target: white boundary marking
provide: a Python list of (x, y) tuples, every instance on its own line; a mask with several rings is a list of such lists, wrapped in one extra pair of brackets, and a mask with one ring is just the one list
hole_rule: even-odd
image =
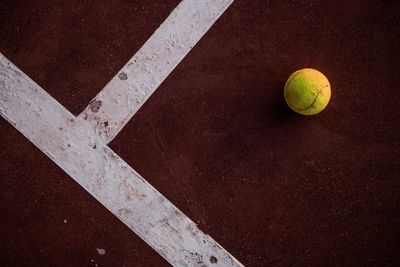
[(119, 72), (90, 103), (89, 105), (79, 116), (91, 122), (97, 133), (101, 135), (107, 144), (113, 139), (164, 80), (187, 54), (229, 6), (234, 0), (187, 0), (181, 2), (143, 46), (128, 62)]
[[(148, 62), (141, 65), (145, 70), (136, 72), (128, 63), (120, 73), (144, 75), (145, 79), (130, 80), (121, 78), (126, 84), (122, 86), (115, 77), (89, 106), (90, 111), (98, 110), (96, 101), (102, 101), (102, 109), (101, 116), (97, 116), (96, 112), (83, 112), (84, 116), (75, 117), (0, 53), (0, 114), (100, 202), (171, 264), (175, 266), (244, 266), (214, 240), (199, 230), (195, 224), (166, 198), (154, 188), (105, 144), (115, 136), (158, 86), (230, 4), (233, 0), (212, 0), (208, 1), (184, 0), (179, 5), (139, 52), (134, 57), (141, 59), (153, 50), (155, 57)], [(164, 50), (165, 46), (157, 54), (156, 46), (173, 40), (179, 49)], [(109, 132), (104, 132), (97, 127), (99, 120), (110, 122), (114, 125)], [(127, 97), (128, 103), (120, 104), (118, 97)], [(131, 95), (130, 89), (133, 85), (137, 94)], [(170, 64), (159, 63), (163, 59), (169, 59)], [(160, 71), (155, 78), (151, 78), (156, 71)], [(141, 81), (145, 86), (135, 87)], [(122, 89), (121, 94), (115, 93), (118, 88)], [(190, 22), (195, 26), (185, 27)], [(193, 28), (193, 32), (187, 31)], [(182, 32), (178, 33), (182, 27)], [(110, 112), (110, 116), (105, 111)]]

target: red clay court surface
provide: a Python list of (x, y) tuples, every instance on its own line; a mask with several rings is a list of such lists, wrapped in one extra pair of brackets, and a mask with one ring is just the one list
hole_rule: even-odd
[[(396, 1), (246, 1), (236, 0), (127, 125), (110, 146), (157, 189), (246, 266), (397, 266), (400, 261), (400, 92), (398, 82), (400, 75), (400, 3)], [(167, 262), (108, 211), (5, 120), (0, 118), (0, 266), (168, 266)], [(76, 116), (135, 53), (180, 1), (13, 1), (1, 0), (0, 5), (0, 51)], [(297, 116), (287, 108), (283, 99), (283, 85), (290, 73), (302, 67), (314, 67), (326, 74), (332, 84), (332, 99), (327, 109), (316, 117)], [(105, 255), (99, 255), (96, 248), (106, 249)]]

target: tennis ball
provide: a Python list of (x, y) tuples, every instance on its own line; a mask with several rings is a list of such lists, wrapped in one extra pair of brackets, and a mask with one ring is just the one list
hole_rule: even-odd
[(304, 68), (291, 74), (286, 83), (284, 89), (284, 97), (289, 107), (296, 112), (303, 115), (313, 115), (319, 113), (327, 106), (331, 96), (331, 88), (328, 79), (320, 72), (314, 69), (308, 68)]

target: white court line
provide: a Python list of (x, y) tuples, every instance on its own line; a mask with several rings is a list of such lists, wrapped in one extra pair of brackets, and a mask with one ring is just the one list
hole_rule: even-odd
[[(196, 225), (167, 199), (146, 181), (104, 143), (104, 136), (93, 133), (93, 125), (88, 121), (80, 117), (76, 118), (60, 104), (4, 57), (0, 53), (0, 114), (16, 128), (108, 209), (146, 242), (170, 263), (175, 266), (244, 266), (209, 236), (201, 232)], [(227, 1), (203, 1), (205, 6), (218, 4)], [(195, 2), (191, 0), (182, 1), (179, 8), (185, 7), (184, 3)], [(193, 5), (196, 9), (202, 5)], [(214, 10), (207, 7), (205, 10)]]
[(229, 6), (234, 0), (187, 0), (181, 2), (142, 47), (128, 62), (120, 71), (91, 102), (88, 106), (79, 116), (91, 122), (97, 132), (105, 139), (105, 143), (109, 143), (127, 123), (142, 105), (160, 85), (165, 79)]
[(169, 262), (174, 266), (202, 266), (202, 264), (210, 264), (210, 259), (219, 261), (215, 266), (243, 266), (231, 255), (209, 236), (201, 232), (194, 223), (167, 199), (155, 189), (106, 145), (101, 145), (103, 141), (98, 135), (94, 135), (90, 125), (83, 119), (75, 117), (20, 70), (0, 54), (0, 114), (85, 189)]

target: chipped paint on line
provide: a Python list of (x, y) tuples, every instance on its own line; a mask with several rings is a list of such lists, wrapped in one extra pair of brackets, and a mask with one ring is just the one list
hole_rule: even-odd
[(8, 121), (78, 183), (147, 243), (170, 263), (174, 266), (208, 266), (212, 264), (216, 266), (242, 266), (238, 261), (209, 236), (200, 231), (194, 223), (107, 146), (103, 142), (102, 138), (94, 133), (92, 128), (86, 120), (75, 117), (0, 53), (0, 115)]
[[(104, 139), (107, 144), (115, 137), (144, 103), (188, 53), (230, 5), (234, 0), (185, 0), (180, 3), (142, 47), (92, 101), (90, 105), (78, 116), (90, 122), (95, 129)], [(100, 105), (93, 106), (93, 103), (100, 103)]]

